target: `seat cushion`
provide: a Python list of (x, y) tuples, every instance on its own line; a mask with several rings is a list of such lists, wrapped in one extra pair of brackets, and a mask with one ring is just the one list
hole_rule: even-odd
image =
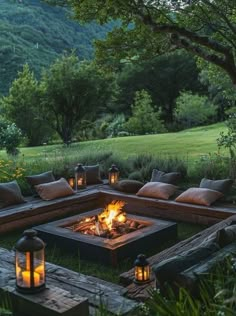
[(155, 169), (153, 169), (151, 178), (151, 182), (160, 182), (167, 183), (175, 185), (180, 180), (181, 176), (182, 175), (178, 172), (174, 172), (166, 173), (162, 171)]
[(176, 192), (177, 188), (177, 187), (171, 184), (164, 183), (158, 182), (148, 182), (138, 191), (136, 195), (138, 196), (142, 196), (147, 197), (164, 199), (166, 200)]
[(27, 181), (31, 186), (32, 187), (39, 184), (52, 182), (55, 181), (55, 178), (52, 171), (49, 171), (39, 174), (27, 176), (25, 177)]
[(21, 190), (17, 182), (15, 181), (11, 181), (13, 182), (4, 183), (0, 183), (0, 207), (4, 207), (10, 205), (18, 204), (26, 202), (24, 199), (24, 197), (22, 195)]
[(137, 193), (142, 186), (143, 188), (144, 183), (140, 182), (141, 181), (125, 179), (124, 180), (117, 181), (119, 182), (113, 187), (116, 189), (123, 192), (130, 193)]
[(100, 169), (98, 163), (97, 165), (85, 166), (84, 167), (86, 171), (86, 181), (87, 185), (98, 184), (103, 183), (103, 182), (100, 175)]
[(208, 179), (204, 178), (203, 178), (200, 183), (200, 188), (206, 188), (221, 192), (221, 193), (225, 194), (229, 192), (233, 184), (233, 180), (231, 179), (213, 180)]
[(72, 189), (66, 180), (67, 179), (62, 178), (58, 180), (53, 182), (40, 184), (35, 186), (35, 188), (40, 197), (44, 200), (51, 200), (56, 198), (63, 197), (75, 194), (74, 190)]
[(189, 188), (181, 194), (175, 199), (175, 201), (180, 202), (196, 204), (201, 205), (209, 206), (213, 203), (218, 199), (224, 196), (223, 195), (221, 192), (205, 188)]

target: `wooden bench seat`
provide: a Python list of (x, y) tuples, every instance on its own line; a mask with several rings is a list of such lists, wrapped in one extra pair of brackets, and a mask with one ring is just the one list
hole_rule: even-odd
[(235, 205), (232, 204), (218, 203), (211, 206), (203, 206), (191, 204), (176, 202), (172, 200), (163, 200), (143, 197), (139, 197), (134, 194), (129, 194), (113, 190), (109, 185), (100, 184), (98, 185), (89, 186), (85, 189), (78, 192), (74, 195), (49, 201), (44, 201), (39, 198), (28, 198), (26, 203), (10, 206), (0, 210), (0, 234), (17, 229), (50, 221), (57, 218), (69, 216), (99, 207), (103, 207), (112, 200), (123, 200), (126, 202), (125, 209), (128, 213), (178, 221), (183, 221), (208, 225), (214, 224), (236, 213)]
[[(151, 267), (160, 262), (182, 253), (193, 248), (198, 246), (203, 240), (211, 234), (223, 228), (236, 222), (236, 215), (234, 215), (194, 235), (189, 238), (182, 241), (169, 248), (162, 251), (148, 258), (149, 264), (150, 262)], [(128, 291), (127, 296), (130, 298), (142, 301), (146, 299), (150, 296), (149, 292), (151, 288), (155, 288), (155, 282), (154, 278), (151, 283), (142, 285), (138, 285), (133, 282), (134, 274), (134, 269), (130, 269), (129, 271), (125, 272), (120, 275), (120, 281), (122, 284), (127, 286)]]

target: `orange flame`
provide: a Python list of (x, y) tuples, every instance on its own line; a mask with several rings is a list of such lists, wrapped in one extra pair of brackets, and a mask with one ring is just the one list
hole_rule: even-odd
[(99, 222), (104, 223), (105, 223), (109, 230), (113, 229), (112, 228), (112, 225), (114, 220), (121, 222), (125, 222), (126, 220), (126, 216), (125, 212), (122, 211), (122, 209), (125, 204), (125, 202), (123, 201), (112, 201), (111, 203), (106, 206), (103, 212), (98, 215), (98, 218)]

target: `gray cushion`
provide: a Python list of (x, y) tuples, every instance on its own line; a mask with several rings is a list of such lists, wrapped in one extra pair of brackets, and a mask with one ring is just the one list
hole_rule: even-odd
[(178, 172), (174, 172), (166, 173), (162, 171), (155, 169), (153, 169), (151, 178), (151, 182), (160, 182), (167, 183), (175, 185), (180, 180), (181, 176), (182, 175)]
[(130, 193), (137, 193), (142, 186), (143, 188), (144, 183), (141, 182), (136, 180), (124, 180), (126, 179), (118, 181), (118, 183), (113, 187), (116, 189), (123, 192)]
[(137, 196), (142, 196), (154, 198), (166, 199), (166, 200), (176, 192), (177, 188), (177, 187), (171, 184), (164, 183), (158, 182), (148, 182), (137, 192)]
[(221, 192), (220, 192), (209, 189), (203, 188), (189, 188), (181, 194), (175, 199), (175, 201), (180, 202), (195, 204), (209, 206), (218, 199), (224, 196), (223, 195)]
[(20, 188), (17, 182), (15, 181), (11, 181), (13, 182), (4, 183), (0, 183), (0, 206), (3, 207), (16, 204), (23, 203), (25, 202), (24, 197), (22, 196)]
[(76, 193), (74, 191), (67, 182), (64, 178), (60, 178), (62, 179), (53, 182), (40, 184), (35, 186), (35, 188), (40, 197), (44, 200), (51, 200), (56, 198), (68, 196)]
[(211, 189), (217, 191), (218, 191), (225, 194), (229, 192), (233, 184), (233, 180), (231, 179), (213, 180), (208, 179), (204, 178), (203, 178), (200, 183), (200, 188), (206, 188)]
[(49, 172), (46, 172), (39, 174), (28, 176), (26, 176), (26, 179), (29, 184), (33, 187), (36, 185), (44, 183), (47, 183), (55, 181), (55, 178), (52, 171), (47, 171)]
[(235, 241), (236, 241), (236, 225), (230, 225), (218, 231), (219, 239), (218, 244), (219, 242), (220, 247), (223, 247)]
[(86, 182), (88, 185), (104, 183), (103, 182), (101, 179), (99, 165), (97, 164), (98, 165), (84, 166), (84, 167), (86, 171)]

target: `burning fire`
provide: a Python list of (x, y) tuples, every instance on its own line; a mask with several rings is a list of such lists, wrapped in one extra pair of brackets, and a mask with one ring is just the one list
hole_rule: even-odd
[(133, 231), (140, 228), (144, 227), (145, 225), (133, 220), (128, 219), (125, 212), (122, 209), (126, 203), (122, 201), (113, 201), (107, 205), (103, 211), (100, 214), (89, 217), (84, 218), (75, 223), (71, 226), (67, 228), (79, 233), (98, 236), (106, 238), (116, 238), (122, 235)]

